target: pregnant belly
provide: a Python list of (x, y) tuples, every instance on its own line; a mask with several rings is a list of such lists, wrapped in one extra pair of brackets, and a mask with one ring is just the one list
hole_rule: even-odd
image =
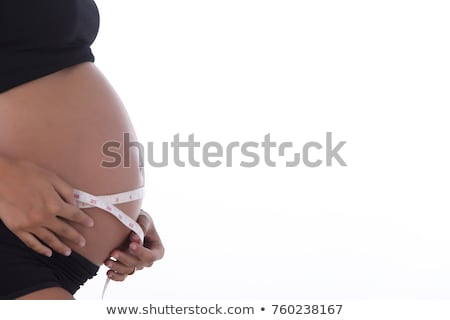
[[(130, 166), (124, 167), (122, 162), (114, 167), (101, 165), (105, 161), (112, 162), (102, 151), (104, 144), (110, 141), (123, 141), (123, 133), (129, 133), (132, 140), (136, 140), (135, 133), (127, 113), (118, 96), (98, 69), (91, 63), (83, 63), (17, 87), (0, 95), (0, 153), (18, 159), (28, 160), (54, 172), (75, 188), (97, 195), (113, 194), (135, 189), (144, 185), (143, 173), (139, 166), (139, 156), (136, 148), (131, 148), (127, 153)], [(95, 220), (95, 228), (85, 228), (73, 224), (86, 238), (86, 247), (80, 247), (69, 244), (74, 250), (99, 266), (108, 258), (111, 251), (121, 245), (129, 234), (129, 230), (110, 214), (98, 208), (82, 209)], [(116, 205), (134, 220), (137, 219), (141, 205), (141, 200)], [(113, 150), (123, 158), (123, 145)]]

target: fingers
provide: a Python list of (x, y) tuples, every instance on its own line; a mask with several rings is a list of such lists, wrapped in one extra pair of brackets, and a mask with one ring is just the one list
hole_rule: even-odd
[(139, 238), (135, 233), (131, 233), (129, 247), (127, 251), (114, 250), (111, 256), (117, 261), (109, 260), (105, 261), (105, 265), (111, 269), (107, 273), (109, 278), (115, 281), (122, 281), (131, 273), (136, 269), (140, 270), (146, 267), (151, 267), (156, 260), (162, 259), (165, 250), (162, 243), (159, 235), (155, 228), (151, 217), (140, 216), (138, 222), (145, 231), (146, 237), (145, 235), (144, 244), (142, 244)]
[(72, 186), (71, 186), (55, 174), (51, 174), (50, 179), (53, 186), (55, 190), (66, 202), (70, 204), (75, 205), (75, 200)]
[(36, 252), (50, 256), (52, 253), (51, 249), (64, 254), (68, 254), (68, 246), (62, 242), (70, 241), (82, 246), (86, 240), (71, 226), (66, 222), (74, 222), (87, 227), (93, 226), (94, 220), (81, 210), (75, 207), (73, 188), (55, 174), (28, 161), (14, 161), (2, 164), (2, 177), (0, 185), (1, 192), (0, 201), (0, 218), (5, 225), (29, 247)]
[(23, 228), (22, 225), (27, 225), (26, 219), (24, 219), (22, 215), (20, 215), (21, 212), (15, 207), (8, 204), (4, 202), (0, 202), (0, 211), (9, 212), (16, 218), (11, 221), (7, 220), (3, 220), (3, 222), (8, 228), (12, 232), (28, 247), (34, 251), (45, 256), (50, 257), (52, 254), (52, 250), (37, 239), (35, 235), (33, 235), (31, 230), (27, 228)]
[(112, 270), (108, 270), (110, 271), (107, 271), (107, 275), (111, 280), (116, 281), (124, 281), (128, 275), (129, 274), (123, 274), (117, 273)]
[(142, 269), (140, 268), (144, 267), (145, 262), (141, 261), (138, 256), (133, 255), (131, 252), (128, 252), (115, 250), (112, 255), (112, 258), (116, 259), (116, 263), (117, 262), (123, 265), (132, 269), (131, 272), (135, 268)]
[[(16, 218), (11, 223), (7, 224), (8, 228), (27, 246), (38, 253), (50, 257), (53, 250), (63, 255), (71, 255), (71, 250), (64, 242), (68, 241), (82, 247), (84, 246), (86, 241), (82, 235), (74, 228), (62, 219), (55, 216), (40, 226), (34, 226), (25, 220), (19, 221), (21, 216), (16, 208), (12, 206), (8, 206), (3, 203), (0, 206), (1, 209), (6, 208), (8, 212), (12, 212), (16, 214)], [(71, 207), (70, 206), (61, 200), (61, 203), (66, 206)]]
[(155, 261), (162, 257), (161, 251), (162, 245), (157, 247), (152, 250), (141, 245), (135, 242), (131, 242), (129, 246), (129, 252), (115, 250), (112, 255), (112, 257), (117, 260), (115, 261), (108, 259), (105, 263), (106, 266), (111, 269), (108, 275), (112, 280), (119, 281), (123, 281), (126, 277), (128, 275), (134, 271), (135, 269), (140, 270), (146, 267), (151, 267)]
[[(71, 249), (66, 245), (59, 239), (56, 237), (54, 233), (44, 228), (41, 228), (34, 232), (33, 232), (35, 236), (55, 251), (63, 255), (68, 256), (71, 254)], [(33, 247), (32, 249), (36, 251)]]
[(135, 269), (135, 267), (133, 266), (126, 265), (118, 261), (109, 260), (104, 264), (113, 271), (120, 274), (127, 275), (131, 274)]
[(69, 204), (65, 203), (63, 203), (61, 212), (57, 215), (71, 221), (78, 223), (87, 227), (93, 227), (94, 225), (94, 221), (91, 217), (81, 210)]
[(130, 253), (140, 261), (140, 262), (137, 266), (138, 268), (147, 267), (151, 267), (156, 260), (158, 260), (158, 258), (153, 251), (154, 250), (145, 247), (136, 243), (132, 242), (129, 246)]
[(92, 227), (94, 224), (94, 220), (81, 210), (75, 207), (75, 202), (74, 193), (73, 187), (60, 178), (56, 175), (51, 175), (50, 179), (53, 186), (55, 190), (62, 198), (65, 201), (62, 205), (62, 209), (60, 214), (57, 214), (68, 220), (78, 223), (87, 227)]
[[(56, 235), (54, 238), (57, 239), (56, 236), (67, 240), (82, 247), (85, 246), (86, 242), (85, 238), (81, 234), (80, 232), (63, 220), (56, 217), (49, 225), (47, 228)], [(54, 242), (50, 243), (43, 239), (39, 237), (41, 239), (48, 245), (59, 252), (53, 245)]]
[(135, 269), (143, 269), (139, 265), (143, 264), (135, 257), (125, 252), (121, 251), (115, 251), (112, 256), (116, 261), (109, 259), (105, 262), (105, 266), (111, 269), (107, 272), (107, 276), (112, 280), (117, 281), (123, 281), (130, 274), (134, 273)]
[(40, 254), (44, 255), (50, 258), (52, 254), (52, 250), (41, 243), (36, 237), (29, 233), (20, 233), (15, 235), (27, 246), (31, 249)]

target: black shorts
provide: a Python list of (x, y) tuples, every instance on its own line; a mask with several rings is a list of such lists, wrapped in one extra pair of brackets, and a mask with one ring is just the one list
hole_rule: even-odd
[(85, 282), (97, 274), (99, 267), (73, 251), (69, 257), (54, 252), (51, 258), (39, 254), (30, 249), (17, 238), (0, 220), (0, 275), (2, 275), (0, 282), (0, 300), (14, 299), (41, 289), (55, 287), (59, 287), (65, 289), (73, 295)]

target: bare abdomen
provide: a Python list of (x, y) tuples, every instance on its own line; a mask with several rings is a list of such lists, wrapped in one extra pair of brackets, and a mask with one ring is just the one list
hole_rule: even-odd
[[(112, 168), (107, 168), (101, 165), (102, 161), (109, 160), (102, 152), (102, 146), (109, 141), (122, 141), (123, 133), (130, 133), (132, 139), (136, 139), (131, 122), (118, 96), (98, 69), (91, 63), (83, 63), (17, 87), (0, 95), (0, 153), (19, 159), (26, 159), (54, 172), (75, 188), (97, 195), (102, 195), (123, 192), (143, 186), (144, 182), (143, 174), (138, 166), (138, 155), (136, 150), (130, 150), (130, 167), (125, 169), (122, 165)], [(129, 230), (118, 222), (114, 217), (102, 210), (94, 208), (84, 209), (95, 221), (95, 227), (91, 229), (73, 225), (86, 237), (87, 243), (83, 248), (71, 245), (73, 249), (99, 266), (108, 257), (111, 250), (117, 248), (129, 234)], [(140, 212), (141, 200), (116, 206), (135, 220)], [(114, 150), (121, 154), (123, 149)]]

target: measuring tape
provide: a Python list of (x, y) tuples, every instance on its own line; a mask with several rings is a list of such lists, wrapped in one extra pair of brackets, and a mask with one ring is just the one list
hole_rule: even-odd
[[(144, 187), (126, 192), (116, 194), (99, 196), (95, 196), (86, 192), (76, 189), (74, 191), (75, 204), (79, 209), (97, 207), (111, 214), (126, 227), (137, 234), (142, 243), (144, 243), (144, 233), (139, 224), (114, 205), (142, 199), (144, 198)], [(102, 293), (102, 300), (106, 290), (110, 280), (111, 279), (107, 278)]]

